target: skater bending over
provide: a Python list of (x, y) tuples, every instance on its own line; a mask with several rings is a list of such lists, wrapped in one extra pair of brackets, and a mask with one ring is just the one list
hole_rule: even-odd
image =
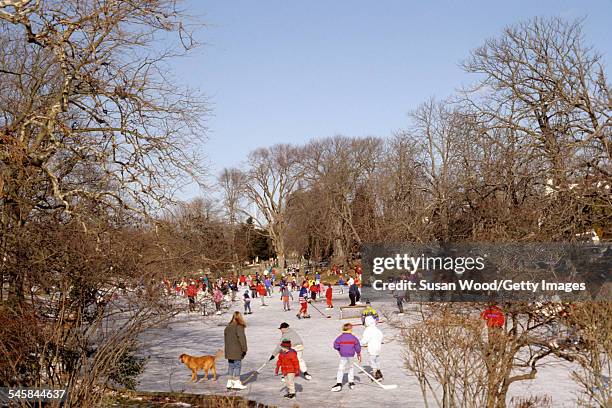
[[(290, 340), (293, 348), (296, 352), (299, 363), (300, 369), (304, 376), (305, 380), (309, 380), (313, 377), (307, 372), (307, 366), (305, 360), (303, 359), (304, 345), (303, 341), (301, 337), (294, 329), (290, 328), (288, 323), (284, 322), (280, 325), (279, 329), (281, 332), (281, 341), (284, 339)], [(277, 346), (272, 353), (269, 359), (271, 362), (275, 357), (276, 355), (280, 353), (281, 349), (281, 346)]]
[(365, 321), (366, 317), (370, 316), (374, 318), (378, 323), (379, 319), (379, 316), (377, 312), (371, 305), (370, 301), (366, 299), (366, 306), (362, 313), (361, 318), (362, 324), (365, 325)]
[(335, 339), (333, 346), (335, 350), (337, 350), (340, 356), (340, 360), (337, 375), (337, 383), (332, 387), (331, 391), (337, 392), (342, 390), (342, 382), (345, 371), (348, 371), (348, 384), (350, 389), (354, 389), (354, 367), (353, 365), (355, 356), (357, 356), (358, 361), (361, 362), (361, 346), (359, 340), (352, 333), (352, 323), (345, 323), (342, 328), (343, 333)]

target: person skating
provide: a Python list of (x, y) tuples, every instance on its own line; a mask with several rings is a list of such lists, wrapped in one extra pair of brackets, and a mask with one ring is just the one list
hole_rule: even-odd
[(363, 333), (361, 340), (361, 347), (367, 347), (368, 351), (371, 369), (375, 379), (382, 379), (383, 377), (380, 367), (380, 355), (383, 339), (383, 334), (376, 324), (376, 319), (372, 316), (367, 316), (365, 319), (365, 324), (366, 328)]
[(396, 300), (397, 305), (398, 309), (398, 315), (400, 316), (404, 315), (404, 312), (403, 303), (406, 296), (406, 290), (395, 289), (392, 293), (393, 296)]
[(348, 384), (350, 389), (354, 389), (354, 368), (353, 364), (355, 356), (357, 356), (358, 361), (361, 362), (361, 346), (358, 338), (352, 334), (352, 323), (345, 323), (342, 327), (342, 334), (336, 338), (333, 345), (334, 349), (338, 351), (340, 356), (340, 360), (337, 375), (337, 383), (332, 387), (331, 391), (338, 392), (342, 390), (342, 382), (345, 370), (348, 370)]
[(272, 277), (266, 277), (264, 280), (264, 286), (266, 290), (266, 294), (268, 297), (272, 297), (273, 289), (273, 282), (271, 278)]
[(264, 284), (260, 282), (257, 285), (257, 292), (261, 299), (261, 306), (259, 307), (264, 307), (268, 305), (265, 302), (265, 298), (267, 294), (267, 291)]
[(286, 338), (281, 341), (279, 348), (278, 360), (276, 365), (275, 374), (278, 376), (279, 368), (283, 376), (284, 382), (287, 387), (288, 393), (284, 395), (285, 398), (292, 399), (296, 397), (295, 382), (295, 377), (299, 375), (300, 371), (300, 367), (296, 351), (292, 347), (292, 341)]
[[(291, 341), (293, 349), (296, 351), (300, 369), (303, 375), (306, 380), (309, 380), (313, 377), (307, 372), (307, 365), (304, 359), (303, 360), (304, 345), (303, 341), (301, 337), (294, 329), (290, 328), (289, 323), (284, 322), (278, 327), (281, 332), (281, 339), (287, 339)], [(273, 351), (272, 355), (270, 356), (269, 360), (272, 361), (281, 349), (278, 345)]]
[(219, 287), (215, 285), (215, 289), (213, 291), (213, 301), (215, 305), (217, 315), (221, 314), (221, 306), (223, 299), (223, 294)]
[(312, 281), (310, 286), (311, 298), (313, 302), (316, 302), (318, 291), (319, 293), (319, 284), (315, 283), (315, 281)]
[(189, 312), (192, 312), (196, 310), (195, 303), (195, 299), (197, 295), (198, 291), (196, 284), (192, 281), (186, 289), (185, 293), (188, 299), (189, 305)]
[(299, 293), (299, 297), (300, 309), (297, 315), (298, 319), (305, 318), (310, 318), (310, 316), (307, 311), (308, 307), (308, 287), (306, 281), (302, 286)]
[(481, 313), (481, 319), (485, 320), (488, 328), (500, 330), (499, 329), (503, 328), (505, 321), (505, 317), (503, 312), (499, 306), (493, 302)]
[(357, 301), (358, 303), (360, 299), (360, 292), (358, 287), (353, 280), (352, 284), (350, 284), (349, 288), (349, 292), (350, 306), (355, 306)]
[(379, 318), (379, 316), (376, 310), (371, 306), (371, 302), (368, 300), (366, 300), (366, 306), (364, 310), (362, 311), (361, 318), (362, 324), (366, 325), (365, 324), (365, 321), (366, 317), (371, 316), (378, 322)]
[(343, 294), (344, 292), (344, 287), (346, 283), (345, 282), (342, 276), (340, 276), (337, 283), (340, 288), (340, 293)]
[(227, 384), (227, 389), (242, 390), (248, 387), (242, 385), (240, 378), (241, 364), (248, 350), (246, 337), (245, 333), (246, 323), (240, 312), (236, 311), (233, 315), (231, 320), (224, 330), (225, 357), (228, 361), (228, 374), (229, 378)]
[(325, 292), (327, 306), (326, 309), (328, 309), (328, 310), (333, 308), (332, 298), (333, 294), (333, 291), (331, 283), (327, 283), (327, 285), (326, 294)]
[(231, 291), (231, 300), (233, 303), (236, 299), (236, 296), (239, 290), (237, 282), (235, 278), (234, 279), (229, 285), (229, 287)]
[(281, 286), (281, 299), (283, 303), (283, 307), (284, 311), (289, 311), (291, 310), (290, 306), (289, 299), (293, 300), (293, 296), (290, 291), (285, 285)]
[(244, 313), (247, 314), (252, 314), (251, 305), (251, 298), (249, 293), (249, 289), (246, 289), (243, 296), (244, 306)]

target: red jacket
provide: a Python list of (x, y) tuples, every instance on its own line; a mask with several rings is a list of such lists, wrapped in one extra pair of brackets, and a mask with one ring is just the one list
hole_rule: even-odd
[(481, 318), (486, 321), (488, 327), (495, 327), (500, 328), (504, 326), (505, 320), (504, 313), (499, 307), (495, 306), (491, 306), (484, 310), (481, 314)]
[(257, 291), (259, 295), (263, 296), (267, 294), (267, 293), (266, 289), (264, 285), (260, 283), (260, 284), (257, 285)]
[(326, 291), (326, 297), (327, 299), (331, 299), (332, 298), (332, 294), (333, 292), (331, 287), (328, 287)]
[(300, 374), (299, 363), (296, 351), (292, 349), (286, 350), (288, 351), (281, 350), (278, 356), (275, 373), (278, 374), (279, 368), (283, 375), (290, 373), (294, 373), (296, 376)]
[(195, 297), (197, 294), (197, 287), (194, 285), (189, 285), (187, 289), (186, 290), (186, 295), (189, 297)]

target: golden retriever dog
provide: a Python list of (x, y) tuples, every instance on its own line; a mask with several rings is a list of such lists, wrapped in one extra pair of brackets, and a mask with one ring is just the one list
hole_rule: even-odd
[(181, 354), (178, 359), (187, 366), (192, 372), (192, 382), (197, 382), (197, 374), (200, 369), (205, 371), (204, 381), (208, 378), (208, 374), (209, 370), (212, 371), (213, 376), (213, 380), (216, 381), (217, 377), (216, 372), (216, 359), (223, 357), (223, 350), (218, 350), (215, 355), (193, 356), (186, 354)]

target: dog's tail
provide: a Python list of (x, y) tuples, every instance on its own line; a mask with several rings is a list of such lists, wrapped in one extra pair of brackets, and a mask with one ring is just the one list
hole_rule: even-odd
[(223, 349), (219, 349), (214, 356), (214, 360), (216, 361), (218, 359), (222, 358), (224, 354), (224, 350)]

